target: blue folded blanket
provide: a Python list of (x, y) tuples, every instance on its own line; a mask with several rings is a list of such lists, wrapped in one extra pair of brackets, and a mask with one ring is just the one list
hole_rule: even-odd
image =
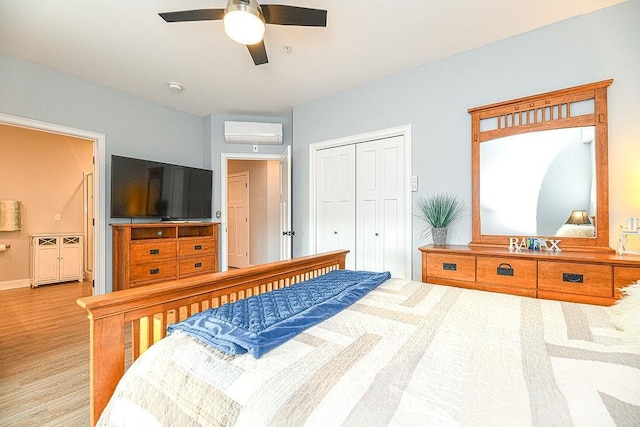
[(239, 354), (248, 352), (257, 358), (308, 328), (332, 316), (352, 304), (378, 285), (391, 277), (389, 272), (380, 273), (361, 271), (335, 270), (324, 275), (284, 288), (251, 297), (198, 313), (183, 321), (169, 326), (168, 333), (180, 330), (201, 340), (229, 354)]

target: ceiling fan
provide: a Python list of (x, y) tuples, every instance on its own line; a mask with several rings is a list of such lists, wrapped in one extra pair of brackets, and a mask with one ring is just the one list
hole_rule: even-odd
[(229, 0), (226, 9), (203, 9), (158, 13), (167, 22), (180, 22), (214, 20), (223, 20), (225, 31), (230, 38), (239, 43), (246, 45), (255, 65), (260, 65), (268, 62), (266, 50), (263, 38), (266, 24), (305, 26), (320, 27), (326, 27), (327, 10), (323, 10), (284, 5), (261, 5), (255, 0)]

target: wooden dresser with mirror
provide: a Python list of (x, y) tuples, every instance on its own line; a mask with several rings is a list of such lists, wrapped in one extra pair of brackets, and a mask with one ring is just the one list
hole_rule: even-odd
[[(470, 109), (472, 129), (472, 242), (468, 245), (425, 246), (420, 248), (422, 255), (422, 281), (534, 297), (604, 305), (611, 305), (619, 295), (618, 289), (640, 279), (640, 256), (615, 254), (609, 245), (608, 154), (608, 130), (607, 89), (613, 80), (598, 82)], [(521, 243), (523, 238), (559, 241), (560, 251), (536, 250), (509, 248), (511, 238)], [(583, 212), (579, 223), (570, 219)]]

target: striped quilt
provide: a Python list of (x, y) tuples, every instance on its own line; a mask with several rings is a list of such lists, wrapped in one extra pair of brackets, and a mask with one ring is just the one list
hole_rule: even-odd
[(103, 426), (198, 426), (300, 426), (521, 425), (631, 426), (640, 424), (640, 350), (621, 339), (621, 333), (610, 324), (606, 308), (602, 307), (529, 298), (391, 279), (340, 313), (311, 328), (256, 360), (249, 354), (227, 355), (179, 331), (151, 347), (126, 373), (98, 423)]

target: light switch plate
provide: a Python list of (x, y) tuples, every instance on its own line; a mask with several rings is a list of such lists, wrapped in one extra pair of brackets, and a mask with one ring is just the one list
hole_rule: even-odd
[(411, 179), (411, 191), (414, 192), (418, 191), (418, 177), (416, 176), (412, 176)]

